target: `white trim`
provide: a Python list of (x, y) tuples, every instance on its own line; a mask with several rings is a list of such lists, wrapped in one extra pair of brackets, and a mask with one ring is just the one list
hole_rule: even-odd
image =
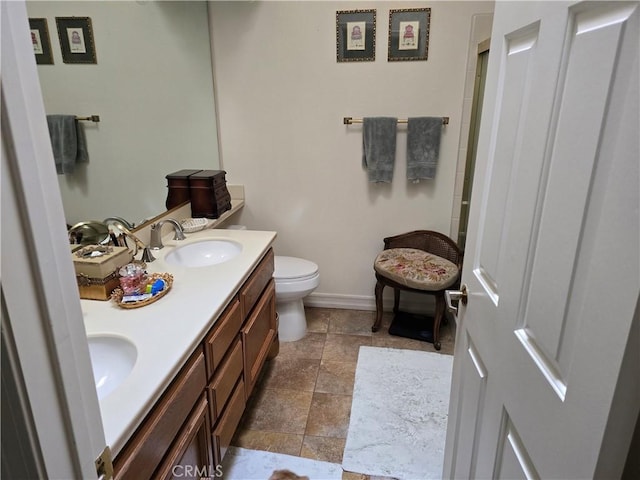
[(100, 410), (94, 384), (80, 304), (66, 233), (65, 222), (36, 67), (29, 35), (28, 18), (24, 1), (1, 2), (2, 70), (2, 286), (16, 350), (48, 478), (96, 478), (94, 460), (105, 446)]
[[(374, 296), (349, 295), (338, 294), (320, 293), (315, 292), (304, 298), (304, 305), (310, 307), (331, 308), (370, 311), (376, 311)], [(434, 306), (432, 297), (417, 294), (412, 296), (407, 292), (401, 294), (400, 309), (403, 311), (428, 315), (433, 314)], [(388, 312), (392, 310), (393, 304), (393, 294), (383, 295), (383, 303), (384, 311)]]

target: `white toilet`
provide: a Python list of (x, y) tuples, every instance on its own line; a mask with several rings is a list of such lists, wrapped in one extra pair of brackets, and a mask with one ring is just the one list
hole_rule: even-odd
[(278, 334), (280, 342), (290, 342), (302, 339), (306, 335), (307, 326), (303, 302), (303, 298), (310, 294), (319, 284), (319, 278), (318, 266), (313, 262), (300, 258), (284, 256), (275, 256), (275, 270), (274, 274), (276, 298), (276, 308), (279, 318)]

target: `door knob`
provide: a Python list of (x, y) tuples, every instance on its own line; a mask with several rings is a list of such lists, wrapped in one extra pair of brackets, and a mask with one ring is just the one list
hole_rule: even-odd
[(467, 305), (467, 286), (463, 284), (460, 290), (445, 290), (444, 294), (448, 310), (455, 314), (458, 312), (458, 307), (452, 304), (453, 301), (460, 301), (463, 305)]

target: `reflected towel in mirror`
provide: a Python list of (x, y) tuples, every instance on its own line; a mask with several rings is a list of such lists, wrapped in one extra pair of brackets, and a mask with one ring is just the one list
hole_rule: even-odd
[(57, 174), (69, 174), (74, 172), (76, 164), (82, 162), (88, 162), (88, 154), (83, 126), (76, 119), (74, 115), (47, 115), (47, 121), (56, 168)]

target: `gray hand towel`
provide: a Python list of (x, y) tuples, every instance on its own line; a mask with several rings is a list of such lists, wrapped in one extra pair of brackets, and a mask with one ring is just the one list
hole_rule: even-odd
[(73, 115), (48, 115), (47, 120), (56, 168), (57, 174), (64, 174), (73, 173), (77, 162), (88, 162), (88, 155), (83, 127), (80, 122), (77, 121)]
[(390, 183), (392, 179), (396, 149), (397, 118), (387, 117), (369, 117), (363, 119), (363, 150), (362, 165), (367, 169), (369, 182), (383, 182)]
[(437, 164), (438, 162), (443, 121), (442, 117), (417, 117), (408, 119), (407, 148), (407, 179), (416, 182), (422, 179), (431, 179), (435, 178)]

